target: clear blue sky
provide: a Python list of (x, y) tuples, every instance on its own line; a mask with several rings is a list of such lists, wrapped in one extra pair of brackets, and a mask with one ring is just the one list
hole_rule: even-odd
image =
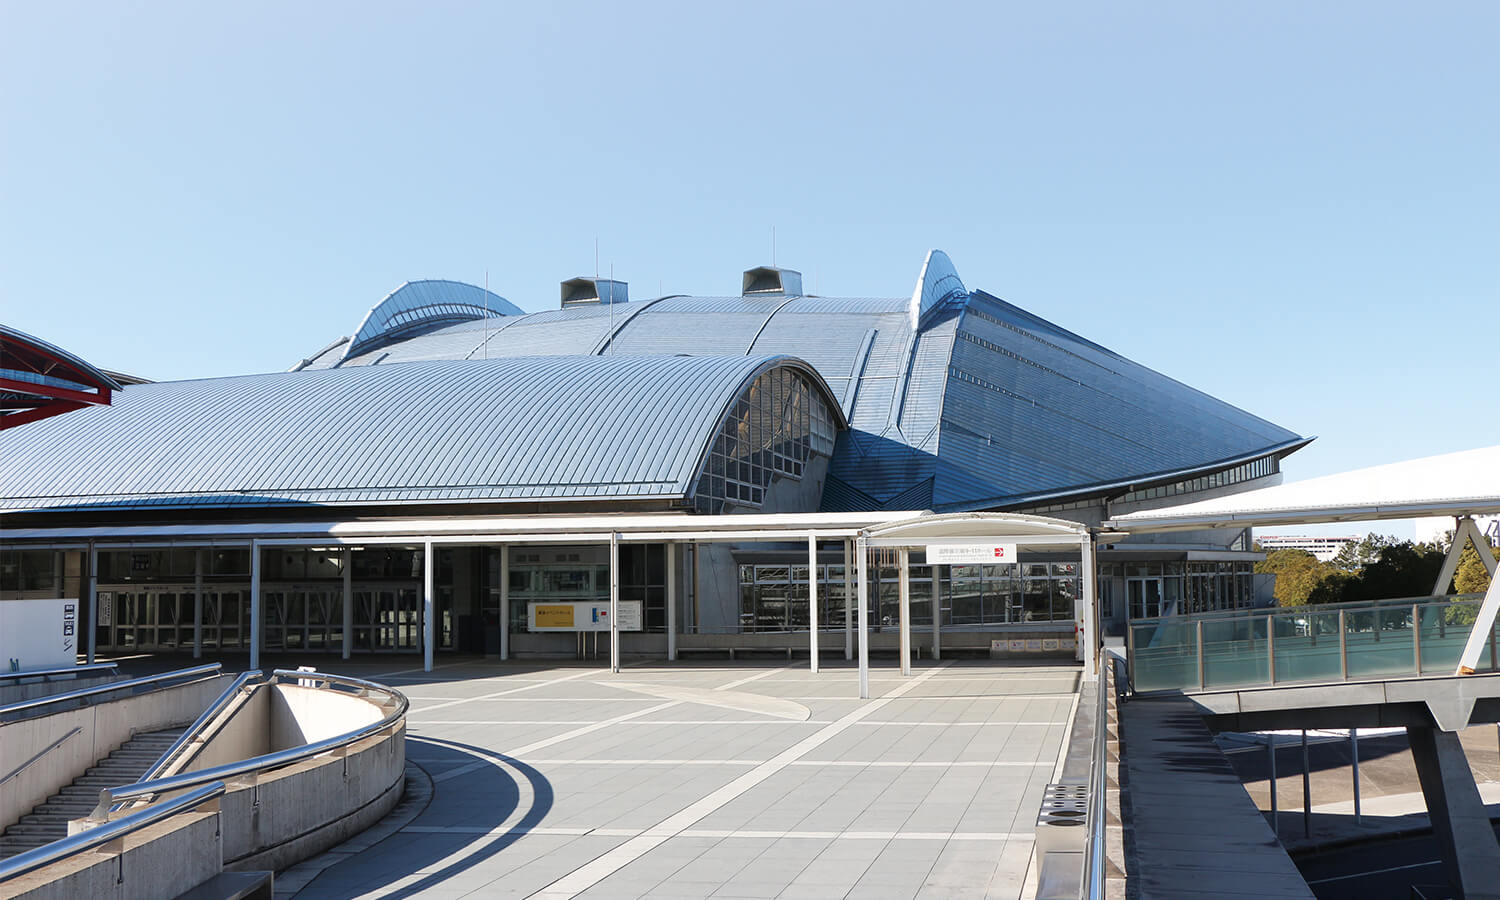
[(1320, 441), (1288, 460), (1289, 478), (1500, 442), (1494, 381), (1500, 274), (1500, 3), (808, 4), (195, 4), (3, 3), (0, 12), (0, 319), (103, 366), (159, 379), (281, 370), (355, 327), (366, 309), (404, 280), (435, 276), (483, 283), (529, 311), (556, 306), (558, 280), (594, 270), (594, 245), (635, 294), (737, 292), (742, 269), (769, 261), (774, 225), (779, 263), (803, 270), (809, 290), (828, 295), (907, 295), (929, 247), (946, 249), (966, 280), (1190, 384)]

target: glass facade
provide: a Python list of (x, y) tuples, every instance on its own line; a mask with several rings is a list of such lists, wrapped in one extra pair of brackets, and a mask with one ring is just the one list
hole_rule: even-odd
[[(1124, 614), (1131, 619), (1152, 618), (1165, 615), (1199, 613), (1219, 610), (1252, 608), (1255, 601), (1251, 562), (1143, 561), (1101, 566), (1101, 615), (1105, 618), (1118, 616), (1123, 598)], [(1122, 582), (1125, 594), (1121, 597), (1117, 588)]]
[[(1077, 563), (1030, 563), (939, 567), (937, 586), (942, 626), (985, 626), (1072, 621), (1081, 583)], [(808, 566), (744, 564), (740, 566), (740, 622), (741, 632), (794, 631), (808, 628)], [(899, 626), (899, 573), (893, 566), (870, 569), (872, 624), (878, 628)], [(844, 566), (818, 565), (820, 629), (842, 630), (844, 626)], [(932, 565), (910, 566), (912, 625), (931, 626), (934, 588)]]
[(700, 513), (718, 514), (730, 507), (759, 508), (764, 501), (765, 493), (773, 479), (784, 477), (800, 478), (812, 454), (831, 456), (836, 432), (833, 415), (813, 384), (802, 374), (789, 368), (776, 368), (757, 377), (735, 404), (713, 444), (694, 491), (694, 505)]

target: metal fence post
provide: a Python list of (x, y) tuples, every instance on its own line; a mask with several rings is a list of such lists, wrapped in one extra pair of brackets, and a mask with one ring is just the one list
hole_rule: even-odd
[(1279, 820), (1277, 790), (1276, 761), (1275, 743), (1276, 735), (1268, 732), (1267, 738), (1270, 799), (1272, 818), (1273, 832), (1279, 839)]
[(1270, 683), (1274, 685), (1277, 679), (1276, 668), (1274, 630), (1274, 617), (1270, 615), (1266, 616), (1267, 628), (1267, 637), (1266, 644), (1268, 656), (1268, 673)]
[(1340, 609), (1338, 613), (1339, 641), (1339, 649), (1341, 665), (1341, 679), (1347, 682), (1349, 675), (1347, 653), (1347, 642), (1346, 615), (1344, 610)]
[(1310, 764), (1307, 733), (1307, 729), (1302, 729), (1301, 737), (1303, 770), (1303, 802), (1304, 838), (1310, 837), (1310, 819), (1311, 815), (1310, 806)]
[(1200, 690), (1206, 689), (1206, 683), (1203, 640), (1203, 622), (1200, 620), (1195, 623), (1196, 647), (1196, 664), (1198, 684)]
[(1361, 822), (1361, 803), (1360, 790), (1358, 736), (1357, 728), (1349, 728), (1351, 747), (1354, 814), (1355, 825), (1359, 826)]
[(1416, 603), (1411, 605), (1412, 618), (1413, 644), (1415, 674), (1420, 675), (1422, 671), (1421, 626), (1419, 607)]

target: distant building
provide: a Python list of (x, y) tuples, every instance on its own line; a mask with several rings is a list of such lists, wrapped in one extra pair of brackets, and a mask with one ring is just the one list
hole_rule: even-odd
[(1283, 549), (1297, 549), (1309, 551), (1321, 562), (1328, 562), (1334, 559), (1346, 545), (1356, 543), (1360, 540), (1360, 536), (1273, 535), (1256, 535), (1254, 541), (1266, 552)]
[[(1436, 517), (1415, 520), (1415, 540), (1419, 543), (1433, 543), (1443, 541), (1455, 528), (1455, 519), (1451, 517)], [(1475, 523), (1481, 532), (1489, 538), (1493, 545), (1500, 536), (1500, 517), (1492, 516), (1474, 516)]]

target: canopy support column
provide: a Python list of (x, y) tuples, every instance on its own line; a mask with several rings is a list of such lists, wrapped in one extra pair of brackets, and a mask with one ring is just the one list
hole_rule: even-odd
[(205, 550), (199, 549), (194, 552), (195, 560), (194, 593), (193, 658), (198, 659), (202, 656), (203, 593), (204, 559)]
[(98, 614), (98, 553), (94, 543), (90, 540), (87, 553), (88, 576), (87, 599), (89, 619), (89, 629), (87, 641), (87, 664), (94, 664), (96, 660), (97, 632), (99, 627)]
[(509, 589), (509, 544), (502, 544), (500, 548), (499, 577), (499, 599), (500, 603), (499, 622), (499, 657), (501, 661), (509, 660), (511, 619)]
[(858, 655), (859, 695), (860, 699), (869, 699), (868, 645), (869, 639), (868, 625), (867, 580), (867, 568), (868, 546), (866, 537), (862, 532), (856, 540), (857, 570), (858, 634)]
[(1089, 684), (1097, 676), (1099, 637), (1099, 619), (1098, 614), (1094, 547), (1092, 534), (1088, 534), (1080, 543), (1082, 580), (1079, 602), (1083, 604), (1083, 623), (1079, 639), (1085, 642), (1082, 658), (1084, 665), (1084, 677)]
[(620, 672), (620, 642), (618, 625), (619, 605), (619, 534), (611, 531), (609, 549), (610, 593), (609, 601), (610, 661), (611, 673)]
[(899, 635), (900, 671), (902, 675), (911, 675), (910, 589), (909, 566), (909, 548), (901, 547), (898, 552), (899, 580)]
[(1447, 594), (1449, 585), (1456, 574), (1465, 546), (1471, 543), (1488, 573), (1493, 577), (1496, 570), (1496, 561), (1487, 540), (1479, 531), (1472, 518), (1466, 516), (1459, 519), (1445, 560), (1432, 590), (1432, 596), (1442, 596)]
[(353, 614), (354, 606), (352, 586), (352, 549), (346, 548), (342, 550), (342, 642), (341, 655), (344, 660), (350, 659), (352, 654), (353, 638)]
[(261, 587), (262, 557), (261, 547), (258, 541), (252, 541), (250, 550), (251, 558), (249, 597), (250, 607), (250, 670), (260, 669), (260, 656), (263, 624), (262, 619)]
[(809, 605), (809, 636), (810, 670), (815, 675), (819, 670), (819, 612), (817, 542), (815, 535), (808, 534), (808, 561), (809, 583), (808, 601)]
[(436, 628), (435, 613), (435, 560), (433, 556), (433, 542), (429, 539), (424, 542), (423, 549), (423, 601), (422, 599), (424, 671), (429, 672), (433, 670), (434, 662), (434, 649)]
[(668, 541), (665, 546), (667, 661), (677, 661), (677, 615), (678, 595), (677, 588), (678, 576), (677, 543)]
[(950, 578), (950, 588), (951, 586), (951, 566), (943, 567), (933, 565), (932, 625), (932, 643), (931, 652), (933, 661), (941, 660), (941, 619), (942, 605), (940, 573), (942, 568), (947, 568)]
[(854, 656), (853, 649), (853, 638), (854, 594), (852, 577), (853, 563), (850, 541), (843, 541), (844, 560), (844, 576), (843, 580), (845, 603), (845, 646), (844, 651), (846, 661), (852, 660)]

